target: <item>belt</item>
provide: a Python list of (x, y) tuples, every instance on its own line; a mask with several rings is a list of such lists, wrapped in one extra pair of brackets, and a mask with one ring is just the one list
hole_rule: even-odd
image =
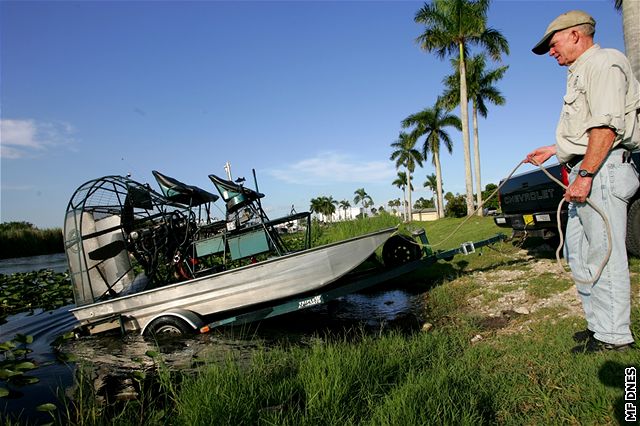
[[(617, 148), (612, 150), (610, 155), (617, 155), (617, 152), (622, 151), (622, 162), (627, 163), (631, 162), (631, 151), (624, 148)], [(563, 164), (565, 168), (569, 171), (580, 162), (584, 159), (584, 155), (574, 155), (572, 158)]]

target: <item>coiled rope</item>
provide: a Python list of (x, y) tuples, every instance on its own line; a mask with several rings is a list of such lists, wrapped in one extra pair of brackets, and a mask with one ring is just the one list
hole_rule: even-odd
[[(585, 202), (595, 210), (600, 215), (604, 222), (607, 232), (607, 252), (600, 266), (591, 280), (584, 280), (577, 278), (573, 274), (566, 270), (561, 261), (560, 254), (564, 244), (564, 235), (561, 223), (561, 214), (562, 206), (567, 201), (563, 198), (558, 205), (556, 213), (556, 217), (560, 241), (556, 251), (556, 261), (563, 274), (570, 275), (573, 280), (578, 283), (588, 285), (592, 285), (597, 282), (610, 258), (612, 251), (612, 246), (611, 227), (608, 219), (601, 209), (597, 206), (587, 197)], [(493, 198), (525, 161), (523, 159), (508, 175), (496, 189), (492, 192), (488, 198), (481, 202), (471, 215), (467, 216), (447, 237), (435, 244), (431, 244), (431, 247), (436, 247), (442, 244), (448, 240), (470, 219), (481, 209), (486, 202)], [(532, 161), (532, 163), (540, 168), (547, 176), (551, 180), (559, 185), (566, 190), (567, 186), (548, 172), (542, 165)]]

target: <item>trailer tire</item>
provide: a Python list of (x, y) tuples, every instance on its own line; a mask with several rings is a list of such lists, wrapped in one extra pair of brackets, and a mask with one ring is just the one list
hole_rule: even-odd
[(144, 335), (148, 337), (161, 336), (185, 336), (194, 334), (194, 329), (184, 320), (175, 316), (170, 316), (166, 315), (158, 318), (152, 321), (145, 329)]
[(406, 263), (420, 259), (421, 255), (421, 247), (413, 240), (411, 238), (400, 235), (395, 235), (391, 237), (384, 243), (382, 251), (382, 257), (385, 267), (394, 267), (402, 265)]
[(628, 211), (627, 224), (626, 246), (628, 253), (636, 257), (640, 257), (640, 198), (633, 201)]

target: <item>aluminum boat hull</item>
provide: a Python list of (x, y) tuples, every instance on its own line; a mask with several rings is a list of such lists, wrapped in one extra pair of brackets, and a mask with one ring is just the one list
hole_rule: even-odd
[(145, 330), (152, 320), (170, 312), (186, 312), (195, 314), (199, 317), (245, 308), (267, 302), (282, 299), (318, 289), (328, 285), (351, 271), (363, 262), (395, 232), (395, 227), (343, 241), (275, 258), (254, 264), (162, 287), (75, 308), (71, 310), (82, 326), (88, 326), (93, 333), (120, 326), (128, 331)]

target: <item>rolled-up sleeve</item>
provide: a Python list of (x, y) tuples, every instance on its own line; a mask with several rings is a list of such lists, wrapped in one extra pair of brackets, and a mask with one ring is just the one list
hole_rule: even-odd
[(598, 127), (610, 127), (616, 134), (621, 135), (625, 133), (625, 102), (627, 82), (625, 74), (621, 68), (612, 61), (606, 61), (593, 69), (588, 79), (587, 96), (590, 112), (590, 117), (585, 124), (587, 129)]

